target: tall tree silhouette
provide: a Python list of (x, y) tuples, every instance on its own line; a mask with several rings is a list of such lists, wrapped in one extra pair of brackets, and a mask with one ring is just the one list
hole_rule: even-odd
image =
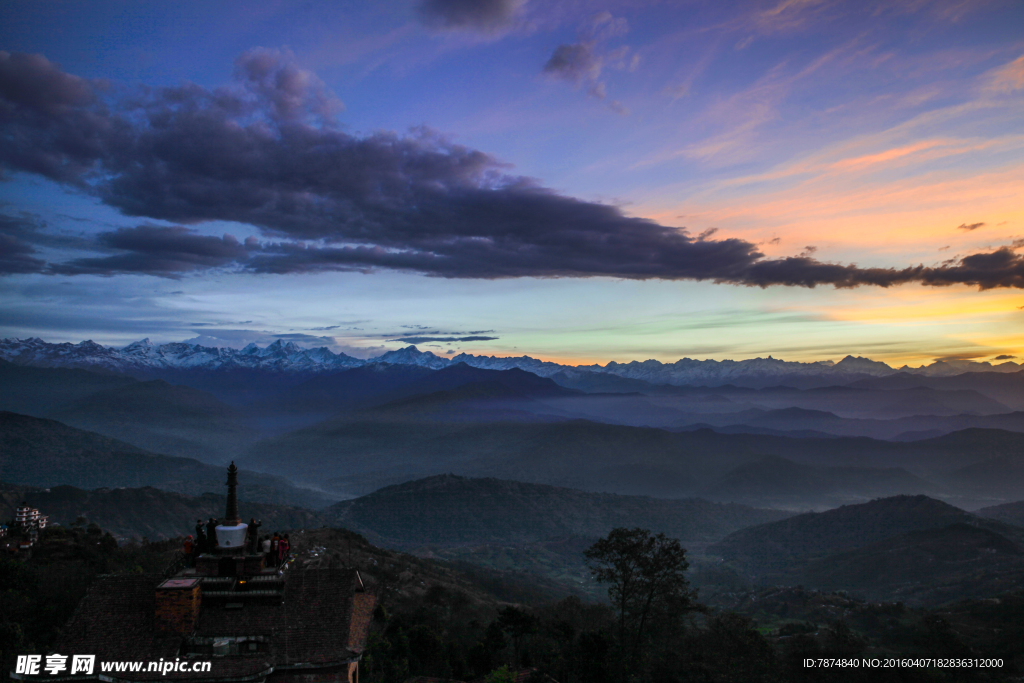
[(668, 538), (663, 534), (652, 535), (649, 530), (638, 528), (616, 528), (585, 551), (592, 574), (597, 581), (609, 584), (608, 595), (618, 612), (619, 640), (624, 658), (621, 663), (635, 669), (642, 663), (644, 643), (653, 613), (659, 606), (671, 604), (674, 609), (684, 612), (692, 608), (692, 595), (684, 574), (689, 565), (685, 553), (678, 540)]

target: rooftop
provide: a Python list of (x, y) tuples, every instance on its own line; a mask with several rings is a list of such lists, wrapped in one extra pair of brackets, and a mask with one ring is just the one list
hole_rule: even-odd
[[(96, 654), (95, 674), (99, 674), (101, 661), (201, 660), (213, 662), (210, 674), (187, 672), (150, 672), (118, 673), (118, 680), (135, 681), (187, 679), (191, 681), (262, 680), (275, 671), (337, 667), (358, 659), (365, 647), (368, 628), (376, 602), (375, 594), (363, 591), (355, 570), (335, 568), (291, 569), (278, 596), (268, 600), (249, 599), (225, 601), (206, 596), (206, 578), (177, 576), (170, 579), (155, 575), (108, 575), (99, 578), (92, 586), (63, 631), (55, 651), (64, 654)], [(154, 626), (157, 588), (190, 590), (198, 586), (203, 595), (194, 631), (186, 635), (156, 633)], [(214, 643), (254, 643), (252, 652), (237, 647), (226, 654), (219, 654)], [(52, 676), (19, 676), (21, 678), (54, 680)]]

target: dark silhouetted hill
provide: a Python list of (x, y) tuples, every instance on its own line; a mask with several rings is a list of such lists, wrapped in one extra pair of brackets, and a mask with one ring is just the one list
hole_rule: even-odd
[(960, 523), (983, 526), (999, 533), (1011, 528), (994, 521), (983, 519), (946, 503), (924, 496), (905, 496), (901, 495), (856, 505), (850, 505), (819, 513), (806, 513), (781, 521), (737, 531), (708, 550), (749, 575), (762, 578), (792, 572), (800, 565), (838, 553), (850, 551), (914, 531), (944, 527)]
[(475, 479), (449, 475), (440, 475), (385, 488), (363, 497), (338, 503), (327, 509), (338, 524), (367, 534), (393, 545), (527, 543), (563, 536), (602, 537), (615, 527), (644, 527), (690, 543), (716, 540), (737, 529), (788, 516), (785, 512), (756, 509), (741, 505), (713, 503), (697, 499), (667, 500), (602, 493), (591, 493), (565, 488), (486, 478)]
[(797, 583), (819, 590), (846, 590), (871, 600), (899, 601), (917, 605), (935, 605), (973, 597), (986, 597), (1019, 590), (1024, 586), (1024, 550), (1016, 543), (994, 530), (963, 522), (957, 522), (946, 526), (913, 531), (880, 541), (855, 550), (836, 554), (811, 562), (789, 574), (787, 583)]

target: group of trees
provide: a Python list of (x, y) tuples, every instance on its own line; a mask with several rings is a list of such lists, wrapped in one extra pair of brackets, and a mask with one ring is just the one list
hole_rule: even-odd
[[(818, 626), (795, 622), (789, 632), (769, 638), (746, 616), (729, 612), (716, 612), (701, 605), (686, 579), (687, 557), (678, 541), (641, 529), (615, 529), (585, 552), (594, 578), (608, 586), (608, 604), (592, 604), (573, 597), (542, 605), (501, 607), (486, 622), (468, 599), (457, 591), (434, 586), (422, 600), (391, 613), (384, 607), (378, 608), (361, 679), (369, 683), (402, 683), (412, 675), (425, 675), (443, 679), (510, 681), (509, 671), (533, 666), (560, 683), (759, 683), (855, 681), (1004, 681), (1003, 671), (914, 669), (812, 669), (804, 666), (805, 658), (868, 656), (868, 642), (840, 620)], [(972, 656), (940, 618), (927, 616), (919, 623), (885, 627), (891, 639), (900, 630), (901, 646), (921, 657)]]
[[(414, 608), (391, 615), (385, 607), (378, 608), (375, 627), (364, 661), (363, 679), (372, 683), (402, 683), (411, 675), (426, 675), (444, 679), (473, 680), (491, 675), (500, 681), (502, 667), (513, 670), (534, 666), (561, 683), (616, 683), (633, 681), (718, 680), (766, 681), (773, 680), (771, 647), (746, 618), (733, 615), (707, 618), (686, 579), (687, 555), (677, 540), (640, 529), (616, 529), (585, 552), (595, 578), (608, 585), (609, 604), (588, 604), (576, 597), (533, 607), (502, 606), (487, 624), (473, 618), (471, 605), (456, 593), (435, 586)], [(698, 614), (707, 624), (696, 629), (690, 617)]]

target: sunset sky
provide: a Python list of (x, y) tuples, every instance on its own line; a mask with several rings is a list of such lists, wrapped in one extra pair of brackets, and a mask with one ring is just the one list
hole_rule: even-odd
[(7, 0), (0, 11), (0, 336), (122, 345), (141, 338), (237, 347), (282, 338), (365, 357), (416, 342), (421, 350), (535, 357), (573, 363), (679, 358), (837, 360), (849, 353), (912, 366), (946, 357), (986, 360), (1024, 355), (1024, 3), (1014, 0), (786, 0), (731, 2), (436, 0), (397, 2), (59, 2)]

